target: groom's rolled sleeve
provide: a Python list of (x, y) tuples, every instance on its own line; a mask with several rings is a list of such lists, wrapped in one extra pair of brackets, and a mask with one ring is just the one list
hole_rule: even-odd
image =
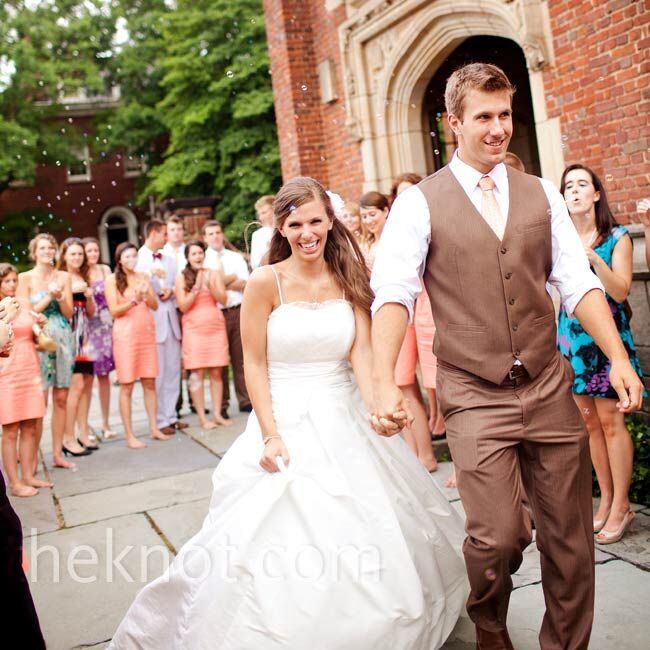
[(604, 292), (603, 284), (591, 269), (580, 238), (570, 217), (564, 199), (557, 189), (551, 182), (544, 179), (540, 179), (550, 205), (551, 213), (552, 255), (552, 270), (547, 282), (556, 287), (560, 295), (561, 303), (568, 314), (572, 316), (575, 308), (585, 294), (595, 288)]
[(429, 209), (425, 197), (417, 187), (411, 187), (398, 196), (392, 207), (378, 245), (371, 277), (371, 286), (375, 294), (372, 310), (373, 317), (381, 306), (387, 303), (398, 303), (405, 306), (409, 314), (409, 321), (412, 320), (415, 301), (421, 290), (421, 281), (431, 236)]

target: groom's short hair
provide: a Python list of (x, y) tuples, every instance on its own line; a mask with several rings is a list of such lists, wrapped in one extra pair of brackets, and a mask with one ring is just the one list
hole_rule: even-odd
[(515, 93), (515, 89), (504, 72), (496, 65), (485, 63), (470, 63), (456, 70), (447, 81), (445, 92), (445, 102), (447, 114), (453, 114), (462, 120), (465, 99), (468, 91), (473, 90), (488, 92), (509, 91), (511, 96)]

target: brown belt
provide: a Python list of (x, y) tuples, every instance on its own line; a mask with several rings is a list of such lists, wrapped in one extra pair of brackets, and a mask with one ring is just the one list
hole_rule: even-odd
[[(506, 377), (501, 385), (509, 385), (518, 386), (529, 380), (530, 377), (524, 366), (520, 364), (514, 364), (510, 369)], [(458, 367), (438, 359), (437, 361), (438, 365), (443, 367), (452, 371), (464, 373), (469, 375), (473, 374)]]

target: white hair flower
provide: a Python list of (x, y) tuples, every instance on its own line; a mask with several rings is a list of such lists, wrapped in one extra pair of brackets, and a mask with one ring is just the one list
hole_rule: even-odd
[(344, 213), (345, 209), (345, 205), (344, 201), (340, 195), (329, 190), (325, 191), (329, 197), (332, 204), (333, 209), (335, 216), (339, 219), (341, 219)]

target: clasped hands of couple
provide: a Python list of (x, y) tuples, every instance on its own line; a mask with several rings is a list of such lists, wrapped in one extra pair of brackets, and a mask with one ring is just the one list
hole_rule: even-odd
[[(411, 425), (414, 419), (408, 400), (394, 383), (387, 382), (375, 384), (373, 411), (367, 415), (371, 425), (377, 434), (386, 437), (395, 435)], [(612, 360), (610, 372), (610, 382), (618, 394), (617, 409), (623, 413), (630, 413), (640, 409), (642, 404), (643, 386), (627, 358)], [(264, 450), (260, 464), (262, 468), (271, 473), (280, 471), (279, 457), (286, 468), (290, 463), (289, 453), (280, 435), (276, 433), (264, 438)]]
[[(377, 434), (386, 437), (393, 436), (412, 424), (414, 417), (410, 409), (409, 400), (403, 396), (402, 391), (394, 384), (386, 384), (380, 386), (376, 386), (375, 391), (373, 412), (368, 414), (368, 418), (372, 427)], [(290, 458), (287, 448), (279, 434), (275, 433), (264, 438), (264, 450), (260, 462), (260, 466), (269, 473), (279, 472), (281, 467), (279, 462), (280, 458), (285, 468), (289, 466)], [(378, 405), (387, 405), (389, 408), (382, 408)]]

